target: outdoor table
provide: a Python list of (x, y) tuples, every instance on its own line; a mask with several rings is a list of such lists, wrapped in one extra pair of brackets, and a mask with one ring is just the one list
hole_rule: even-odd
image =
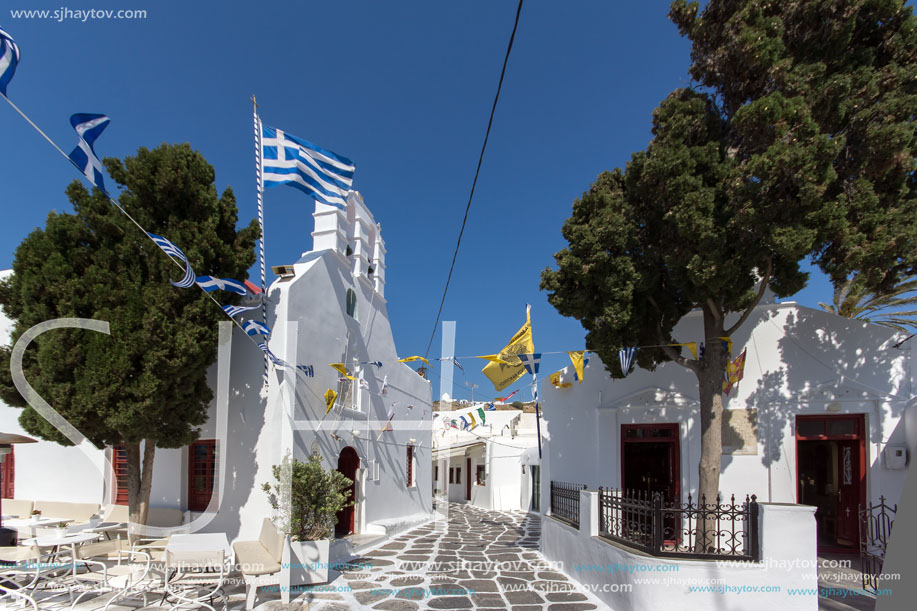
[(29, 528), (31, 538), (36, 536), (36, 528), (42, 527), (44, 528), (53, 526), (62, 522), (68, 524), (74, 521), (73, 519), (49, 518), (41, 518), (38, 520), (33, 520), (29, 517), (24, 519), (18, 519), (8, 520), (4, 519), (5, 525), (17, 529), (25, 527)]
[(121, 530), (127, 529), (128, 525), (126, 522), (101, 522), (93, 526), (91, 525), (81, 529), (81, 532), (105, 534), (108, 539), (111, 539), (111, 532)]
[(77, 561), (76, 548), (78, 544), (96, 540), (102, 536), (98, 533), (79, 532), (65, 535), (61, 537), (57, 536), (44, 536), (26, 540), (23, 543), (27, 545), (36, 545), (39, 547), (55, 547), (59, 554), (60, 547), (69, 545), (72, 553), (72, 570), (75, 581), (77, 577)]

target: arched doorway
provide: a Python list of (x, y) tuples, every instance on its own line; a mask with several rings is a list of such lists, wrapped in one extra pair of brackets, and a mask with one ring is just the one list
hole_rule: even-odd
[[(338, 459), (337, 471), (354, 482), (351, 486), (349, 499), (354, 500), (356, 492), (356, 474), (360, 464), (360, 459), (355, 449), (349, 446), (342, 449)], [(337, 523), (335, 529), (335, 537), (341, 537), (353, 532), (354, 528), (354, 506), (352, 505), (337, 513)]]

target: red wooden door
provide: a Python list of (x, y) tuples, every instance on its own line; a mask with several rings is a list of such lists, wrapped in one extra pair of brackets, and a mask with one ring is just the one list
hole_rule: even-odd
[(864, 474), (860, 471), (859, 442), (852, 440), (838, 441), (837, 465), (838, 473), (837, 541), (841, 545), (851, 546), (857, 543), (858, 537), (858, 506), (861, 496), (860, 492), (861, 480)]
[[(337, 471), (354, 482), (349, 488), (350, 492), (349, 500), (354, 501), (356, 490), (356, 473), (359, 466), (360, 462), (357, 452), (353, 448), (348, 446), (343, 449), (339, 455)], [(337, 513), (337, 523), (335, 529), (335, 535), (339, 537), (352, 533), (354, 529), (354, 506), (350, 505)]]

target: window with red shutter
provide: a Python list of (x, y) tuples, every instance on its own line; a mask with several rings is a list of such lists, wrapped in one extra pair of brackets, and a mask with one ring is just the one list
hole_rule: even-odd
[(0, 497), (5, 498), (15, 498), (15, 469), (14, 448), (10, 447), (10, 453), (6, 455), (4, 462), (2, 464), (2, 473), (0, 473), (0, 477), (2, 477), (2, 487), (0, 487)]
[(188, 509), (192, 511), (205, 511), (209, 504), (213, 493), (217, 460), (216, 440), (200, 440), (189, 446), (188, 491)]
[(128, 505), (127, 463), (127, 455), (125, 446), (119, 445), (113, 447), (112, 454), (112, 467), (113, 469), (112, 480), (114, 484), (114, 503), (118, 505)]
[(412, 445), (407, 445), (407, 486), (411, 488), (414, 484), (413, 475), (413, 470), (414, 448)]

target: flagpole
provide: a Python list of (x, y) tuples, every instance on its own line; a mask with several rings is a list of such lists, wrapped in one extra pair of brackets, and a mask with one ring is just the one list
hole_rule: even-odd
[[(260, 232), (258, 255), (259, 259), (260, 272), (261, 308), (262, 322), (266, 325), (266, 276), (265, 253), (265, 240), (263, 212), (263, 201), (262, 148), (261, 141), (262, 133), (260, 119), (257, 111), (258, 107), (256, 97), (253, 93), (251, 99), (253, 106), (253, 125), (255, 144), (256, 190), (257, 214)], [(269, 366), (266, 353), (264, 359), (264, 378), (267, 379)]]

